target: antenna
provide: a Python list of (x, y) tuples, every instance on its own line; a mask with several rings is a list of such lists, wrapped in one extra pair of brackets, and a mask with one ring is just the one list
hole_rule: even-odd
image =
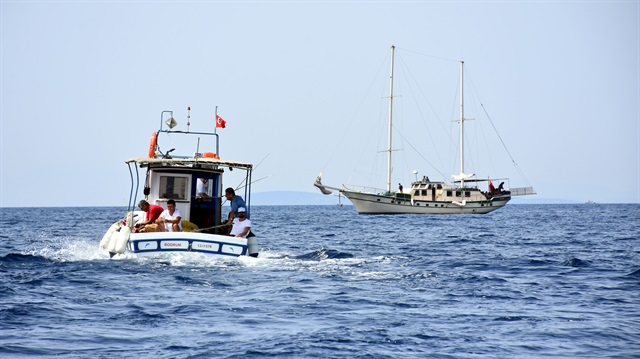
[(187, 123), (187, 132), (191, 131), (189, 130), (190, 122), (190, 105), (188, 108)]

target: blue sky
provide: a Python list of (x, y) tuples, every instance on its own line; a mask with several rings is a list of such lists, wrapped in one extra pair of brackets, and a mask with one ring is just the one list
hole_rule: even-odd
[[(533, 185), (540, 199), (607, 202), (640, 202), (640, 6), (638, 1), (486, 2), (464, 1), (299, 2), (9, 1), (1, 1), (1, 50), (0, 206), (115, 206), (128, 204), (130, 178), (124, 159), (146, 155), (150, 134), (158, 129), (161, 110), (172, 110), (182, 127), (191, 106), (191, 131), (212, 129), (215, 106), (228, 125), (221, 133), (221, 157), (258, 164), (254, 192), (287, 191), (316, 192), (311, 183), (321, 170), (326, 184), (356, 183), (384, 188), (384, 154), (386, 105), (384, 80), (387, 75), (390, 45), (397, 46), (398, 77), (407, 72), (419, 85), (397, 87), (397, 149), (393, 181), (407, 184), (414, 179), (413, 169), (438, 180), (457, 172), (455, 148), (440, 142), (455, 133), (458, 62), (464, 59), (468, 74), (466, 92), (480, 96), (467, 104), (468, 137), (484, 139), (467, 147), (478, 176), (509, 177), (511, 187)], [(485, 109), (519, 168), (515, 168), (498, 140), (489, 139), (490, 127), (480, 121)], [(492, 160), (476, 152), (482, 142), (488, 144)], [(408, 109), (413, 102), (423, 102), (422, 112)], [(184, 152), (195, 152), (195, 144), (189, 143)]]

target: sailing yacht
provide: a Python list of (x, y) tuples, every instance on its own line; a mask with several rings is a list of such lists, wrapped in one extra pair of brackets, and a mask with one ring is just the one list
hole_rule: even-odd
[[(477, 179), (474, 174), (465, 173), (464, 140), (464, 62), (461, 62), (460, 89), (459, 147), (460, 159), (460, 173), (452, 176), (454, 181), (450, 183), (438, 181), (431, 181), (426, 177), (411, 183), (411, 187), (408, 192), (391, 190), (392, 158), (393, 93), (394, 59), (395, 46), (391, 46), (390, 86), (388, 120), (387, 172), (387, 185), (386, 190), (368, 190), (362, 186), (345, 185), (341, 188), (322, 185), (322, 172), (316, 179), (314, 184), (323, 194), (328, 195), (336, 191), (350, 200), (359, 214), (483, 214), (491, 212), (505, 206), (513, 196), (536, 194), (532, 187), (506, 189), (504, 185), (509, 179)], [(477, 185), (483, 182), (488, 182), (488, 187), (486, 191), (481, 190)], [(497, 188), (493, 185), (493, 181), (500, 182)]]

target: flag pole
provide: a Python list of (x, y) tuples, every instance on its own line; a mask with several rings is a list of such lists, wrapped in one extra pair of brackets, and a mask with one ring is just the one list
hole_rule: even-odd
[(214, 129), (214, 133), (217, 133), (217, 120), (218, 122), (217, 117), (217, 110), (218, 106), (215, 106), (214, 117), (214, 122), (215, 124)]
[(218, 118), (217, 111), (218, 107), (216, 104), (215, 108), (214, 121), (215, 122), (214, 129), (214, 134), (216, 134), (216, 155), (219, 156), (220, 156), (219, 149), (219, 138), (217, 135), (217, 124)]

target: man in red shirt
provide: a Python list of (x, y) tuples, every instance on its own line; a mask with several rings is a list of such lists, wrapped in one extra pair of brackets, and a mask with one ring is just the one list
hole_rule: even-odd
[(157, 224), (154, 224), (158, 218), (164, 210), (164, 208), (158, 205), (150, 204), (145, 200), (141, 200), (138, 205), (140, 209), (146, 212), (146, 217), (144, 221), (135, 225), (136, 228), (141, 232), (155, 232), (157, 228)]

